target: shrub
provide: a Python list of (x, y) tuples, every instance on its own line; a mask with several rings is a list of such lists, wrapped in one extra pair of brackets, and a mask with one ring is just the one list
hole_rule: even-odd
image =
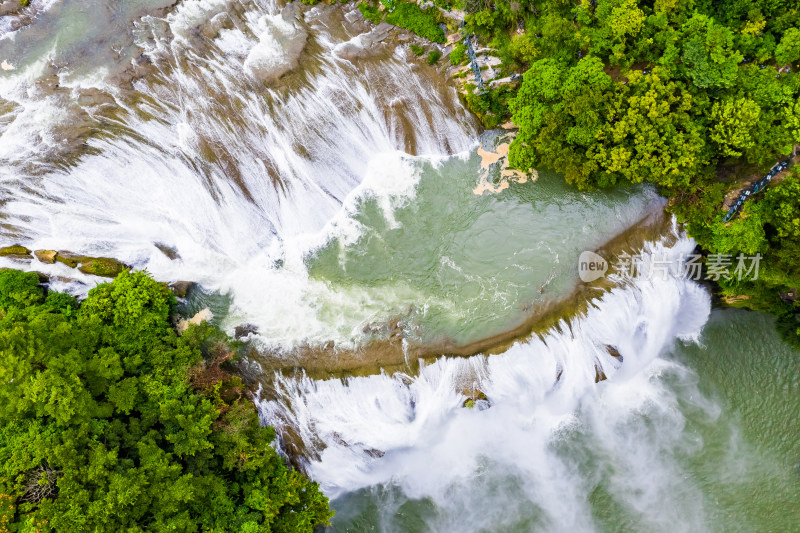
[(437, 50), (433, 50), (428, 53), (427, 63), (430, 65), (437, 63), (441, 56), (441, 52)]
[(39, 279), (37, 274), (33, 272), (23, 272), (11, 269), (0, 271), (0, 310), (6, 310), (13, 307), (24, 307), (38, 303), (42, 301), (44, 294), (43, 290), (39, 285)]
[(70, 294), (57, 292), (49, 292), (45, 300), (45, 304), (52, 312), (62, 312), (69, 315), (78, 310), (79, 304), (78, 300)]
[(421, 56), (424, 52), (424, 48), (415, 44), (411, 44), (410, 47), (411, 51), (417, 56)]
[(422, 10), (417, 4), (404, 2), (399, 4), (392, 13), (387, 16), (387, 22), (391, 24), (405, 28), (424, 38), (434, 42), (441, 43), (445, 43), (445, 36), (444, 32), (438, 23), (439, 12), (432, 8)]
[(361, 2), (358, 6), (359, 11), (361, 12), (365, 19), (375, 24), (379, 24), (382, 19), (382, 14), (378, 7), (374, 5)]
[(460, 43), (454, 47), (454, 48), (450, 53), (449, 58), (452, 65), (457, 65), (467, 61), (466, 48), (464, 45)]

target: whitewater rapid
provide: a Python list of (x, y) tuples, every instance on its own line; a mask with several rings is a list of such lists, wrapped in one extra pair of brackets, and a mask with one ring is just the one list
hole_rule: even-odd
[[(710, 297), (701, 286), (683, 276), (683, 258), (695, 248), (693, 240), (680, 236), (675, 244), (649, 243), (644, 251), (672, 263), (670, 276), (617, 278), (618, 285), (593, 303), (586, 314), (541, 336), (519, 343), (499, 355), (440, 359), (421, 368), (418, 375), (398, 374), (323, 380), (275, 375), (276, 398), (259, 402), (263, 422), (275, 425), (278, 433), (302, 440), (307, 470), (333, 499), (369, 487), (398, 488), (406, 499), (431, 499), (439, 510), (427, 526), (439, 531), (502, 530), (517, 512), (502, 513), (505, 505), (528, 505), (547, 531), (595, 531), (588, 501), (589, 492), (603, 475), (602, 469), (577, 464), (563, 452), (573, 434), (590, 437), (591, 454), (608, 455), (619, 475), (611, 477), (608, 489), (633, 508), (650, 513), (648, 520), (692, 524), (703, 514), (702, 493), (671, 495), (684, 476), (673, 459), (681, 447), (682, 416), (677, 407), (678, 398), (666, 388), (663, 375), (686, 370), (663, 356), (676, 341), (695, 342), (710, 313)], [(514, 496), (503, 498), (504, 484), (512, 484)], [(386, 517), (398, 510), (386, 502)], [(475, 399), (475, 408), (463, 407), (467, 399)], [(497, 504), (496, 513), (485, 511)]]

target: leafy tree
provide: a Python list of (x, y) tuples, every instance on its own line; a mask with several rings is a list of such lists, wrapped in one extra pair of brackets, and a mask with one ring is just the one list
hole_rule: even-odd
[(683, 46), (682, 59), (686, 74), (696, 87), (703, 88), (728, 88), (734, 86), (739, 63), (743, 60), (743, 56), (734, 47), (733, 32), (728, 28), (717, 23), (711, 18), (704, 15), (696, 14), (684, 25), (685, 42)]
[(383, 18), (383, 14), (376, 5), (371, 4), (363, 2), (358, 3), (358, 8), (366, 20), (368, 20), (374, 24), (379, 24)]
[(800, 96), (793, 102), (789, 102), (783, 109), (783, 115), (784, 119), (782, 124), (788, 135), (790, 140), (794, 143), (800, 143)]
[(510, 50), (511, 55), (514, 60), (526, 63), (530, 63), (534, 61), (539, 57), (541, 53), (540, 49), (537, 45), (538, 40), (528, 32), (527, 32), (513, 36), (511, 43)]
[(511, 164), (520, 168), (531, 168), (539, 165), (535, 143), (549, 115), (553, 115), (553, 105), (560, 100), (561, 90), (566, 73), (563, 64), (553, 59), (543, 59), (534, 63), (528, 71), (524, 74), (523, 83), (516, 96), (510, 103), (513, 121), (520, 126), (520, 130), (511, 147), (509, 156)]
[(466, 47), (463, 43), (458, 43), (449, 54), (449, 59), (452, 65), (457, 65), (463, 63), (467, 60)]
[(7, 309), (13, 307), (26, 306), (41, 302), (44, 296), (37, 274), (32, 272), (21, 274), (13, 270), (1, 270), (0, 275), (0, 309)]
[(471, 25), (477, 28), (490, 31), (493, 29), (497, 18), (495, 12), (489, 9), (485, 9), (471, 15), (467, 15), (467, 22)]
[(764, 251), (767, 243), (764, 228), (764, 221), (761, 211), (752, 209), (748, 204), (744, 209), (743, 214), (724, 228), (720, 228), (714, 235), (712, 241), (714, 252), (726, 254), (743, 253), (750, 256)]
[[(627, 182), (651, 182), (670, 198), (669, 207), (703, 248), (710, 252), (761, 253), (769, 264), (755, 282), (719, 283), (721, 292), (749, 295), (748, 306), (776, 313), (783, 332), (800, 343), (800, 303), (790, 303), (786, 294), (800, 288), (800, 240), (795, 234), (798, 192), (790, 179), (772, 182), (766, 194), (755, 195), (733, 221), (722, 223), (724, 197), (758, 178), (777, 161), (797, 152), (800, 141), (800, 74), (795, 67), (800, 60), (800, 11), (793, 0), (718, 0), (582, 0), (575, 2), (538, 0), (522, 2), (526, 29), (521, 34), (501, 1), (496, 7), (481, 2), (482, 17), (493, 22), (479, 29), (490, 36), (505, 61), (528, 68), (515, 95), (508, 99), (509, 110), (519, 131), (509, 150), (510, 163), (521, 170), (536, 167), (555, 169), (578, 188), (604, 187)], [(482, 116), (487, 102), (468, 94), (466, 102)]]
[(731, 99), (715, 103), (712, 109), (712, 120), (714, 124), (710, 135), (712, 140), (716, 142), (720, 150), (724, 155), (737, 157), (742, 155), (743, 151), (755, 147), (755, 141), (752, 132), (758, 123), (760, 116), (760, 108), (757, 103), (747, 98), (740, 98), (735, 100)]
[(424, 38), (434, 42), (441, 43), (445, 43), (445, 37), (444, 32), (439, 25), (439, 16), (438, 12), (435, 8), (421, 9), (417, 4), (408, 2), (403, 2), (398, 4), (394, 10), (385, 18), (387, 23), (405, 28)]
[[(638, 7), (636, 0), (620, 0), (613, 2), (602, 2), (603, 8), (607, 5), (611, 8), (605, 21), (609, 28), (614, 39), (621, 41), (629, 36), (634, 37), (642, 30), (646, 16), (642, 10)], [(604, 10), (598, 8), (598, 14), (602, 13)]]
[(693, 97), (680, 83), (663, 80), (658, 70), (649, 75), (643, 75), (638, 72), (631, 73), (629, 84), (620, 88), (619, 97), (614, 100), (609, 116), (610, 121), (598, 135), (598, 142), (588, 154), (599, 163), (603, 175), (610, 177), (597, 180), (602, 185), (616, 182), (622, 179), (632, 182), (650, 181), (669, 188), (686, 185), (691, 176), (697, 174), (706, 161), (701, 129), (692, 121), (689, 113), (693, 105)]
[(784, 34), (775, 51), (775, 59), (779, 65), (786, 65), (797, 62), (800, 58), (800, 29), (796, 28), (789, 28)]
[(800, 178), (795, 174), (786, 178), (779, 186), (769, 190), (763, 203), (763, 210), (770, 213), (770, 222), (774, 226), (779, 239), (789, 239), (800, 240)]

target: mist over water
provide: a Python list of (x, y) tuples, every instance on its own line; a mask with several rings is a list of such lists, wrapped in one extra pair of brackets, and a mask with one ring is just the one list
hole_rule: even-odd
[[(413, 377), (400, 374), (323, 381), (276, 377), (282, 399), (261, 403), (263, 416), (269, 420), (286, 420), (310, 447), (308, 470), (332, 496), (379, 484), (395, 483), (411, 498), (430, 498), (438, 505), (449, 505), (460, 485), (479, 479), (488, 467), (490, 480), (499, 471), (505, 472), (495, 482), (512, 472), (519, 489), (539, 508), (538, 519), (554, 525), (563, 523), (566, 531), (592, 523), (577, 465), (564, 460), (553, 446), (559, 434), (590, 432), (607, 451), (621, 452), (620, 447), (638, 446), (628, 434), (616, 434), (639, 409), (668, 422), (670, 435), (683, 424), (671, 414), (674, 398), (666, 398), (656, 378), (671, 366), (659, 357), (677, 339), (696, 339), (709, 314), (709, 299), (702, 288), (684, 279), (627, 280), (597, 301), (584, 318), (560, 326), (543, 337), (517, 343), (502, 355), (437, 360)], [(621, 457), (635, 473), (639, 462), (658, 457), (660, 451), (641, 449), (641, 457)], [(659, 252), (669, 251), (674, 258), (693, 249), (693, 242), (685, 238), (671, 249), (655, 244)], [(461, 407), (468, 398), (479, 398), (485, 395), (472, 410)], [(473, 523), (474, 518), (455, 511), (451, 519)], [(667, 484), (651, 487), (642, 480), (640, 489), (667, 490)], [(674, 474), (666, 463), (663, 474), (669, 478)], [(596, 385), (597, 374), (609, 377)], [(658, 501), (660, 494), (642, 494)], [(648, 465), (651, 475), (658, 462)]]

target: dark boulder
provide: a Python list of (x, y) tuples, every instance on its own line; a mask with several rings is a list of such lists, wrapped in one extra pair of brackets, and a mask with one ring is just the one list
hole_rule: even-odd
[(191, 281), (176, 281), (169, 284), (169, 287), (177, 298), (186, 298), (187, 294), (195, 287), (196, 283)]
[(250, 324), (244, 324), (235, 327), (234, 334), (234, 338), (238, 340), (246, 337), (252, 334), (258, 334), (258, 329), (256, 325)]

